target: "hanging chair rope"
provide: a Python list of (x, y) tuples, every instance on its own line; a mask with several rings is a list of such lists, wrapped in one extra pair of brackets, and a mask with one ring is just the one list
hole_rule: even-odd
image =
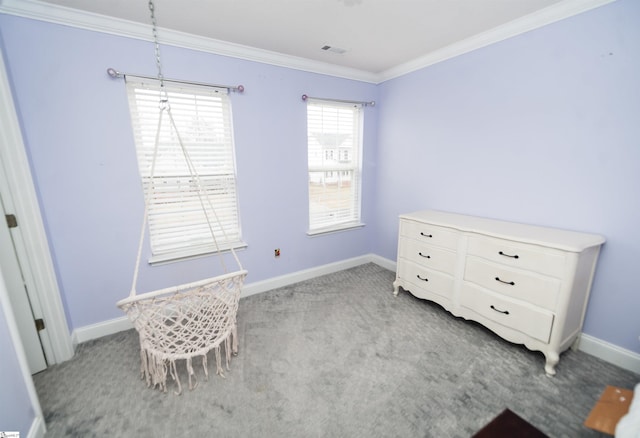
[[(201, 356), (206, 379), (208, 375), (207, 364), (207, 353), (214, 349), (216, 361), (216, 374), (223, 376), (221, 348), (225, 349), (225, 362), (228, 371), (232, 352), (237, 355), (238, 347), (236, 316), (241, 289), (247, 275), (232, 245), (230, 250), (240, 270), (230, 273), (228, 272), (209, 213), (212, 212), (226, 242), (229, 241), (225, 228), (217, 214), (212, 201), (184, 144), (173, 116), (163, 78), (153, 1), (149, 0), (149, 7), (152, 20), (158, 78), (160, 83), (158, 123), (148, 185), (145, 194), (144, 214), (130, 296), (116, 303), (127, 315), (138, 332), (140, 341), (141, 374), (149, 386), (166, 391), (167, 375), (171, 376), (178, 386), (177, 394), (181, 393), (182, 389), (176, 360), (185, 359), (190, 390), (196, 387), (193, 363), (193, 357)], [(165, 113), (170, 123), (170, 128), (176, 137), (192, 179), (196, 183), (198, 196), (217, 254), (220, 259), (224, 274), (212, 278), (141, 294), (136, 291), (151, 201), (155, 187), (155, 174)]]
[(154, 151), (151, 168), (151, 177), (149, 187), (144, 197), (145, 197), (144, 211), (140, 236), (134, 273), (130, 294), (130, 298), (136, 295), (136, 288), (139, 272), (140, 263), (141, 259), (145, 233), (147, 224), (149, 207), (151, 195), (151, 188), (153, 184), (153, 176), (155, 169), (157, 154), (159, 146), (159, 138), (161, 130), (162, 120), (164, 111), (160, 110), (159, 116), (155, 139)]
[[(155, 14), (154, 2), (150, 0), (148, 4), (151, 18), (154, 42), (155, 56), (157, 72), (157, 78), (160, 84), (159, 101), (159, 113), (158, 124), (156, 132), (148, 187), (145, 196), (145, 205), (134, 275), (130, 296), (136, 296), (136, 287), (138, 278), (144, 240), (148, 219), (150, 202), (155, 184), (155, 168), (157, 160), (164, 112), (168, 114), (171, 128), (175, 134), (191, 177), (195, 180), (200, 204), (218, 256), (224, 273), (229, 272), (215, 234), (207, 208), (205, 204), (205, 200), (222, 232), (225, 242), (229, 241), (225, 228), (219, 218), (208, 193), (203, 187), (201, 178), (184, 144), (172, 114), (168, 93), (165, 88)], [(244, 270), (233, 246), (229, 246), (230, 251), (239, 269)]]
[[(145, 234), (147, 226), (150, 202), (155, 184), (155, 169), (159, 147), (161, 129), (163, 121), (163, 115), (165, 111), (167, 114), (188, 168), (190, 175), (196, 182), (198, 198), (219, 259), (224, 272), (229, 273), (221, 250), (207, 209), (207, 204), (222, 232), (225, 241), (229, 241), (227, 233), (218, 216), (212, 201), (207, 191), (203, 189), (203, 184), (200, 176), (183, 142), (170, 109), (166, 90), (161, 90), (165, 97), (161, 98), (158, 125), (155, 137), (154, 153), (153, 154), (148, 187), (145, 196), (145, 205), (136, 261), (133, 281), (131, 289), (130, 296), (135, 296)], [(243, 271), (243, 267), (235, 250), (232, 245), (229, 249), (239, 269)]]
[[(178, 130), (170, 108), (171, 107), (167, 107), (167, 113), (177, 138), (184, 157), (191, 175), (195, 179), (198, 190), (198, 197), (205, 216), (206, 221), (216, 248), (216, 252), (220, 255), (220, 260), (225, 272), (228, 272), (224, 260), (222, 256), (218, 242), (204, 201), (206, 201), (218, 224), (219, 224), (225, 241), (229, 241), (227, 233), (218, 216), (208, 192), (202, 188), (204, 187), (200, 176), (183, 142)], [(240, 270), (243, 270), (242, 265), (232, 245), (230, 250)], [(203, 193), (204, 191), (204, 199), (203, 200)]]
[(157, 31), (157, 24), (155, 14), (155, 8), (153, 0), (149, 0), (148, 7), (150, 11), (150, 15), (152, 26), (152, 32), (154, 41), (155, 51), (155, 56), (157, 72), (157, 77), (160, 82), (161, 90), (163, 90), (164, 84), (164, 77), (162, 71), (162, 65), (160, 55), (160, 49), (158, 36)]

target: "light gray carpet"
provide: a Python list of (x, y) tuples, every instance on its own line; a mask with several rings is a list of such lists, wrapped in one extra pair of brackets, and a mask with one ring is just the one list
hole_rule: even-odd
[(138, 334), (131, 330), (80, 345), (73, 360), (55, 366), (33, 377), (51, 437), (177, 437), (469, 437), (507, 407), (551, 437), (579, 437), (602, 436), (581, 425), (606, 384), (632, 388), (640, 377), (582, 352), (569, 351), (562, 355), (555, 378), (545, 376), (543, 354), (506, 342), (481, 326), (452, 316), (435, 304), (420, 300), (401, 290), (399, 297), (392, 296), (393, 273), (372, 263), (242, 299), (238, 316), (240, 349), (224, 379), (214, 376), (214, 358), (209, 358), (211, 377), (206, 383), (201, 368), (195, 367), (201, 385), (179, 396), (150, 389), (139, 378)]

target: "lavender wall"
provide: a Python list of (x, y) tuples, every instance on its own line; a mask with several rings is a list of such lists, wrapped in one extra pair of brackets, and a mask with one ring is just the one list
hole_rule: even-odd
[[(640, 207), (635, 193), (640, 184), (639, 72), (640, 68), (640, 5), (632, 0), (619, 0), (614, 3), (384, 83), (379, 86), (164, 46), (165, 76), (199, 81), (246, 85), (245, 95), (232, 95), (235, 126), (242, 224), (248, 248), (239, 254), (253, 282), (372, 252), (395, 260), (397, 237), (397, 217), (399, 213), (431, 208), (599, 233), (606, 237), (586, 319), (585, 333), (639, 353), (640, 323), (634, 313), (640, 306), (640, 295), (632, 276), (640, 254)], [(124, 85), (106, 76), (106, 68), (154, 75), (153, 49), (150, 43), (0, 14), (0, 35), (62, 292), (71, 329), (121, 316), (114, 303), (128, 293), (134, 262), (142, 205)], [(305, 108), (299, 97), (303, 94), (378, 101), (380, 105), (366, 110), (365, 145), (364, 229), (312, 238), (306, 237)], [(205, 258), (142, 270), (140, 290), (145, 291), (208, 276), (218, 261)], [(272, 257), (276, 246), (284, 252), (279, 260)]]
[(639, 286), (636, 277), (640, 255), (640, 80), (640, 1), (622, 0), (381, 84), (378, 145), (377, 242), (375, 253), (394, 260), (397, 248), (397, 216), (401, 213), (430, 208), (603, 234), (607, 239), (599, 263), (584, 326), (585, 333), (630, 350), (640, 352)]
[[(0, 14), (0, 29), (8, 71), (48, 235), (71, 329), (123, 316), (114, 303), (128, 295), (133, 272), (143, 205), (124, 84), (122, 80), (112, 80), (106, 73), (107, 68), (147, 75), (155, 75), (155, 57), (151, 43)], [(242, 229), (248, 248), (239, 252), (250, 283), (372, 252), (372, 227), (315, 237), (307, 237), (306, 108), (300, 95), (362, 100), (376, 99), (376, 85), (218, 56), (174, 47), (162, 47), (165, 77), (221, 84), (243, 84), (247, 90), (241, 95), (232, 94)], [(219, 273), (219, 259), (211, 257), (153, 267), (143, 266), (138, 290), (142, 292), (205, 278)], [(372, 196), (378, 108), (365, 109), (364, 191), (363, 222), (373, 222)], [(282, 249), (282, 257), (274, 260), (273, 249)]]

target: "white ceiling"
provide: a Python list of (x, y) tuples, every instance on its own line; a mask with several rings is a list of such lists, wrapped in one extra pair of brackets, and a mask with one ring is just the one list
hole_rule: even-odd
[[(489, 44), (595, 7), (613, 0), (154, 0), (160, 39), (170, 43), (170, 36), (184, 38), (184, 34), (210, 40), (219, 49), (227, 45), (237, 54), (263, 52), (262, 58), (279, 57), (279, 64), (287, 64), (284, 59), (315, 63), (317, 71), (322, 64), (351, 73), (343, 75), (379, 81), (420, 66)], [(61, 17), (74, 15), (73, 25), (84, 18), (90, 22), (108, 17), (121, 25), (139, 23), (150, 26), (148, 0), (0, 0), (0, 11), (29, 16), (24, 10), (37, 11), (38, 18), (57, 17), (54, 21), (60, 21)], [(334, 50), (321, 50), (324, 45), (332, 46)], [(335, 48), (347, 50), (343, 53), (335, 53)]]

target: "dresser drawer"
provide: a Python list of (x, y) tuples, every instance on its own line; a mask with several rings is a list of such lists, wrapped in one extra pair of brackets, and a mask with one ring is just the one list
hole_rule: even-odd
[(527, 271), (520, 270), (489, 262), (475, 256), (467, 256), (465, 265), (464, 280), (471, 282), (501, 294), (505, 295), (537, 305), (553, 311), (555, 310), (561, 282), (555, 278), (544, 276)]
[(444, 272), (451, 275), (454, 275), (456, 263), (456, 253), (452, 251), (428, 244), (422, 241), (401, 237), (400, 244), (399, 256), (422, 266)]
[[(453, 277), (424, 267), (408, 261), (405, 261), (398, 266), (398, 276), (405, 281), (420, 289), (426, 290), (434, 294), (442, 296), (450, 299), (453, 291)], [(409, 287), (414, 292), (418, 292), (414, 289)]]
[(507, 240), (488, 237), (470, 236), (468, 240), (468, 254), (474, 255), (506, 265), (519, 268), (533, 271), (558, 278), (560, 278), (564, 275), (565, 263), (565, 254), (561, 251), (530, 244), (521, 243)]
[(401, 236), (418, 240), (429, 244), (451, 249), (456, 250), (458, 245), (459, 233), (451, 229), (433, 225), (426, 223), (422, 223), (406, 220), (401, 220), (400, 231)]
[(544, 343), (548, 343), (554, 319), (553, 313), (526, 303), (493, 293), (463, 282), (461, 290), (461, 302), (463, 306), (484, 317), (503, 326), (519, 331)]

